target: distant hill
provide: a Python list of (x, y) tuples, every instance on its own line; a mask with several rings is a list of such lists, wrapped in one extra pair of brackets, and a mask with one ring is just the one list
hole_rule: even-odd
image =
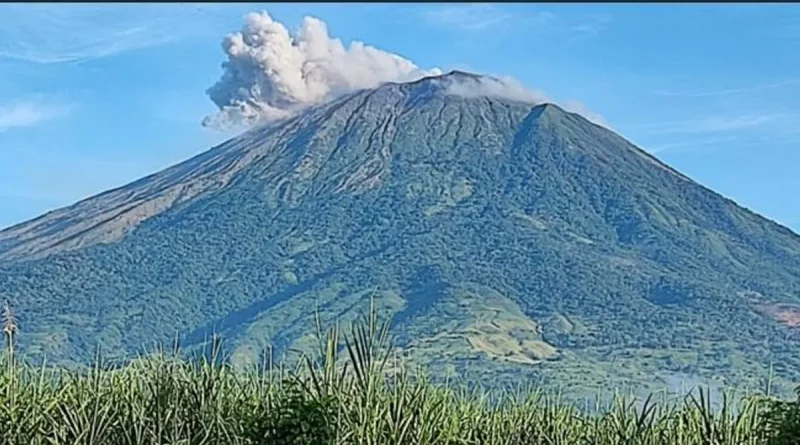
[(536, 105), (468, 92), (480, 78), (456, 72), (443, 76), (356, 92), (291, 119), (256, 128), (172, 168), (0, 232), (0, 295), (14, 302), (20, 321), (20, 346), (28, 358), (66, 364), (90, 362), (98, 345), (106, 356), (129, 357), (155, 342), (172, 343), (177, 332), (186, 348), (198, 344), (213, 331), (223, 334), (236, 364), (256, 363), (267, 342), (286, 354), (314, 346), (314, 311), (326, 322), (346, 321), (365, 309), (372, 294), (384, 314), (393, 314), (396, 343), (413, 360), (427, 365), (435, 375), (457, 374), (492, 385), (530, 379), (591, 389), (603, 385), (674, 386), (680, 381), (763, 386), (772, 363), (777, 386), (800, 380), (800, 358), (795, 330), (800, 324), (800, 236), (697, 184), (610, 131), (551, 104)]

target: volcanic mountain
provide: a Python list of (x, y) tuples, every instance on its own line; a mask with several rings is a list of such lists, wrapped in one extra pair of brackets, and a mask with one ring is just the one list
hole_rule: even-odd
[(157, 342), (170, 344), (177, 334), (185, 348), (200, 344), (211, 332), (223, 335), (234, 364), (258, 363), (267, 343), (286, 354), (315, 345), (315, 313), (326, 323), (351, 320), (373, 298), (383, 315), (393, 317), (394, 345), (438, 375), (453, 373), (488, 383), (524, 378), (588, 387), (624, 383), (647, 386), (694, 378), (734, 385), (759, 385), (772, 366), (778, 383), (800, 378), (800, 359), (793, 331), (800, 323), (800, 236), (703, 187), (607, 129), (551, 104), (534, 104), (482, 90), (482, 77), (455, 72), (446, 75), (356, 92), (308, 110), (295, 117), (255, 128), (179, 165), (0, 232), (0, 296), (12, 302), (20, 321), (19, 343), (26, 357), (64, 364), (90, 362), (97, 347), (105, 356), (130, 357)]

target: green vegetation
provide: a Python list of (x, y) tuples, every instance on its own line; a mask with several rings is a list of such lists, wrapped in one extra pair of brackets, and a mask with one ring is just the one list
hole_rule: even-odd
[[(275, 356), (293, 359), (313, 345), (313, 313), (327, 322), (347, 322), (373, 292), (382, 311), (393, 315), (392, 331), (405, 361), (428, 368), (432, 381), (454, 376), (489, 385), (529, 381), (589, 394), (621, 387), (651, 391), (679, 384), (763, 388), (774, 369), (773, 390), (788, 394), (800, 380), (800, 237), (678, 174), (613, 133), (551, 105), (535, 106), (497, 99), (453, 97), (424, 81), (357, 93), (278, 125), (255, 129), (178, 166), (0, 234), (0, 293), (15, 303), (20, 319), (19, 353), (30, 359), (71, 367), (91, 363), (98, 348), (111, 360), (134, 358), (144, 345), (169, 344), (177, 337), (185, 351), (197, 347), (214, 332), (223, 337), (237, 368), (261, 363), (265, 344), (274, 345)], [(107, 243), (96, 243), (103, 233), (114, 233), (141, 212), (154, 215)]]
[[(550, 394), (535, 390), (506, 393), (494, 398), (487, 392), (462, 392), (451, 386), (434, 386), (422, 375), (410, 373), (392, 357), (388, 345), (389, 323), (379, 323), (374, 309), (366, 319), (355, 322), (341, 340), (338, 328), (327, 331), (317, 355), (304, 358), (304, 366), (289, 371), (269, 365), (249, 372), (235, 372), (219, 358), (216, 342), (211, 354), (196, 361), (188, 361), (160, 352), (118, 368), (95, 367), (82, 373), (42, 368), (38, 370), (15, 364), (12, 354), (5, 357), (9, 365), (0, 373), (0, 444), (7, 445), (141, 445), (145, 444), (230, 445), (248, 444), (309, 445), (343, 444), (397, 445), (469, 445), (794, 445), (800, 402), (786, 402), (754, 397), (724, 400), (720, 409), (713, 408), (707, 392), (701, 391), (676, 403), (665, 398), (657, 404), (652, 397), (639, 404), (620, 398), (589, 412), (567, 404)], [(14, 319), (8, 317), (5, 331), (9, 346), (13, 346)]]

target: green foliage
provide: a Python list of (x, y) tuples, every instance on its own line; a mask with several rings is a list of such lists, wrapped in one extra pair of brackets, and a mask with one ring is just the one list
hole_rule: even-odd
[[(0, 443), (4, 445), (135, 445), (176, 444), (203, 445), (327, 445), (415, 445), (432, 444), (463, 445), (784, 445), (796, 427), (796, 407), (758, 398), (725, 399), (720, 408), (713, 407), (706, 391), (677, 402), (651, 397), (641, 403), (620, 398), (591, 410), (581, 410), (560, 400), (556, 394), (533, 390), (499, 393), (459, 390), (454, 387), (433, 385), (424, 378), (399, 371), (387, 357), (387, 323), (379, 323), (374, 315), (353, 325), (344, 337), (345, 361), (337, 361), (340, 330), (330, 328), (317, 356), (306, 359), (307, 366), (287, 374), (270, 368), (235, 374), (228, 366), (212, 360), (189, 362), (162, 354), (139, 360), (120, 368), (96, 368), (82, 373), (46, 368), (37, 370), (16, 365), (0, 374)], [(793, 424), (778, 419), (787, 419), (785, 407), (795, 410)]]
[(264, 401), (256, 400), (256, 406), (250, 407), (260, 415), (251, 416), (248, 423), (243, 424), (243, 438), (250, 443), (265, 443), (279, 445), (326, 445), (333, 444), (335, 439), (336, 411), (335, 400), (332, 396), (318, 397), (313, 397), (296, 384), (289, 383), (283, 389), (272, 401), (272, 406), (265, 405)]
[(768, 400), (768, 409), (764, 416), (762, 427), (768, 440), (768, 445), (795, 445), (800, 442), (800, 388), (797, 389), (797, 399), (793, 401), (781, 400)]

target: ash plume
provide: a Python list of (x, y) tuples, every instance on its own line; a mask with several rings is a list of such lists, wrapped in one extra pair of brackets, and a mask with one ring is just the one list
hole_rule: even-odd
[[(203, 126), (224, 130), (251, 126), (288, 117), (307, 107), (326, 102), (340, 96), (357, 90), (374, 88), (386, 82), (409, 82), (431, 76), (440, 76), (444, 73), (438, 68), (422, 69), (411, 61), (398, 55), (355, 41), (346, 46), (340, 39), (331, 37), (325, 22), (313, 17), (305, 17), (299, 29), (294, 34), (266, 12), (253, 12), (245, 17), (245, 23), (240, 31), (228, 35), (222, 42), (222, 48), (227, 57), (221, 78), (207, 90), (208, 97), (220, 108), (218, 112), (203, 119)], [(487, 96), (533, 103), (555, 102), (542, 92), (529, 89), (513, 78), (484, 76), (461, 73), (456, 76), (447, 76), (431, 81), (444, 83), (447, 93), (467, 97)], [(579, 101), (565, 103), (564, 108), (581, 114), (598, 124), (608, 126), (602, 116), (588, 111)]]
[(276, 21), (266, 12), (247, 14), (246, 22), (241, 31), (228, 35), (221, 45), (227, 57), (222, 77), (207, 92), (210, 98), (220, 109), (219, 113), (205, 118), (202, 125), (223, 128), (239, 124), (251, 125), (259, 122), (283, 118), (301, 109), (359, 89), (374, 88), (385, 82), (403, 82), (416, 80), (425, 76), (441, 74), (441, 69), (423, 70), (405, 58), (356, 41), (346, 47), (339, 39), (329, 36), (326, 24), (321, 20), (311, 17), (305, 17), (299, 30), (293, 34), (282, 24)]

